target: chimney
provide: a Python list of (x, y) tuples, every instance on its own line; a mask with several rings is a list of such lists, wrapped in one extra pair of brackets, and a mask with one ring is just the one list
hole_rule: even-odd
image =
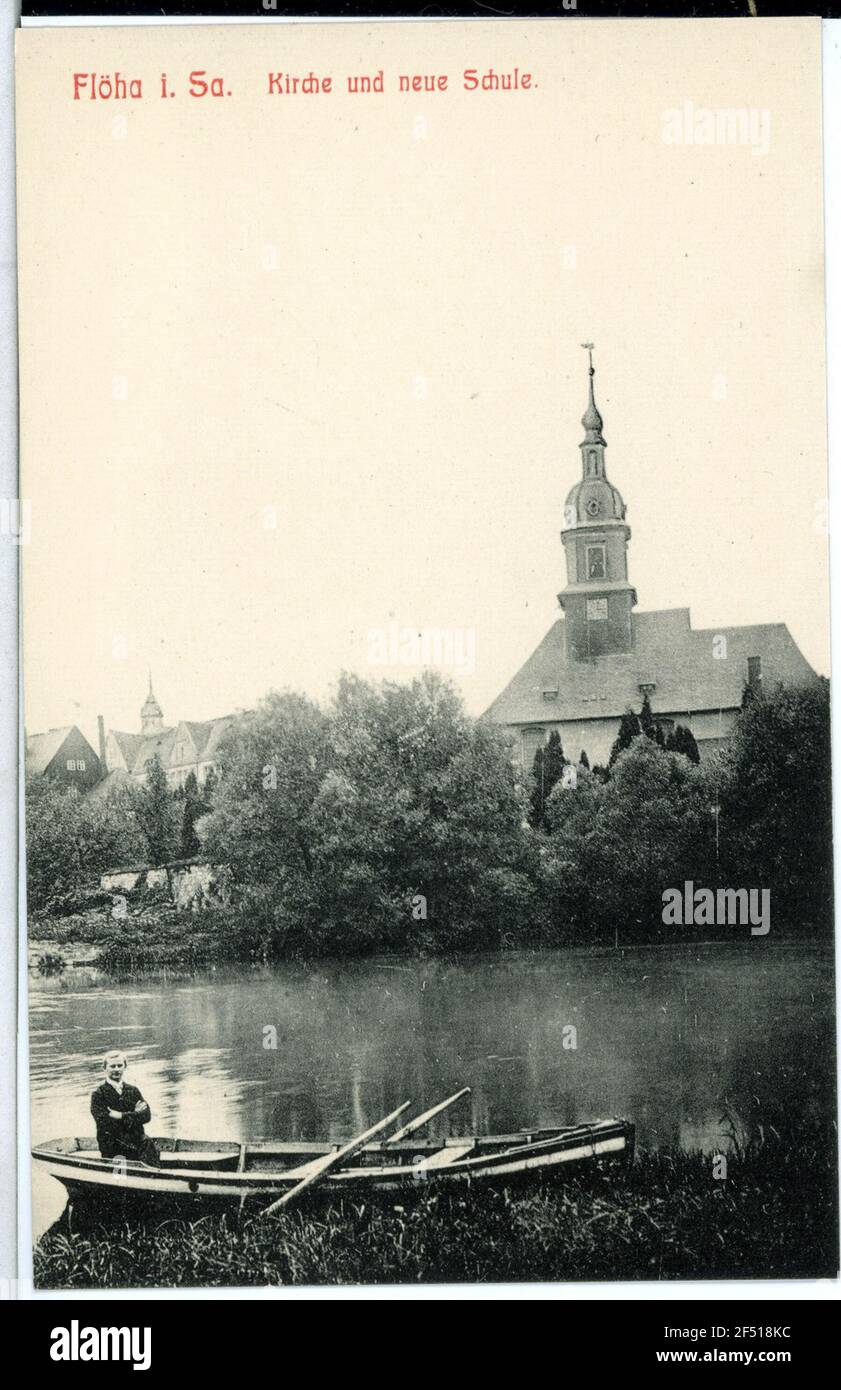
[(103, 775), (106, 770), (106, 753), (105, 736), (104, 719), (101, 713), (98, 717), (98, 731), (99, 753)]
[(753, 656), (748, 658), (747, 664), (748, 668), (748, 686), (754, 694), (760, 695), (762, 687), (761, 656)]

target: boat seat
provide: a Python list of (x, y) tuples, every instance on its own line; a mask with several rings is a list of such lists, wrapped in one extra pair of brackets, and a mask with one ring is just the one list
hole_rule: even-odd
[(228, 1164), (236, 1169), (240, 1156), (240, 1149), (218, 1150), (172, 1151), (162, 1150), (160, 1156), (162, 1167), (170, 1168), (176, 1167), (217, 1166)]
[[(177, 1151), (162, 1150), (160, 1156), (162, 1168), (221, 1167), (225, 1164), (236, 1168), (239, 1156), (239, 1150), (211, 1150)], [(100, 1159), (101, 1155), (98, 1149), (82, 1149), (77, 1152), (76, 1156), (81, 1159)]]
[(422, 1160), (415, 1166), (422, 1171), (441, 1168), (447, 1166), (468, 1155), (475, 1147), (475, 1139), (463, 1143), (450, 1145), (437, 1151), (428, 1158)]

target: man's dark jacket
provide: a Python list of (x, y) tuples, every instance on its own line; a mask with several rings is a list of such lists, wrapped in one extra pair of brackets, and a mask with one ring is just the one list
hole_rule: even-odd
[[(150, 1162), (158, 1162), (157, 1146), (144, 1135), (144, 1125), (151, 1117), (150, 1110), (144, 1111), (142, 1117), (133, 1113), (138, 1102), (144, 1099), (139, 1089), (129, 1083), (123, 1083), (122, 1091), (118, 1092), (106, 1079), (92, 1094), (90, 1110), (96, 1123), (97, 1141), (101, 1155), (106, 1158), (118, 1156)], [(121, 1120), (112, 1119), (108, 1114), (109, 1110), (120, 1111), (129, 1117)]]

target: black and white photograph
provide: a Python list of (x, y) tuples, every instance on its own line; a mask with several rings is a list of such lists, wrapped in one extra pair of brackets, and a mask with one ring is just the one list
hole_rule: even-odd
[(839, 1259), (830, 689), (829, 516), (820, 19), (593, 21), (569, 17), (392, 23), (26, 28), (19, 36), (16, 82), (21, 495), (8, 517), (21, 561), (28, 1053), (33, 1283), (39, 1291), (180, 1290), (837, 1280)]

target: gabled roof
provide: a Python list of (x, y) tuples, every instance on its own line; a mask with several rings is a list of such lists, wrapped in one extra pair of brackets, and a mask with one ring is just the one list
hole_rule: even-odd
[[(484, 717), (503, 724), (551, 723), (621, 716), (627, 707), (640, 708), (640, 684), (655, 683), (650, 699), (653, 713), (675, 714), (740, 707), (749, 657), (760, 656), (763, 687), (769, 691), (779, 682), (802, 685), (818, 679), (783, 623), (696, 630), (691, 629), (689, 608), (632, 614), (634, 649), (629, 653), (598, 657), (592, 662), (567, 661), (564, 636), (564, 618), (559, 619), (518, 673), (488, 709)], [(558, 690), (556, 698), (544, 699), (546, 691)], [(726, 656), (715, 655), (724, 649), (719, 639), (726, 638)]]
[(194, 744), (196, 752), (196, 758), (200, 760), (213, 729), (213, 721), (196, 722), (192, 721), (185, 721), (185, 725), (189, 732)]
[(210, 732), (203, 756), (208, 759), (216, 755), (220, 743), (224, 736), (237, 719), (244, 716), (241, 714), (234, 714), (211, 721)]
[(174, 728), (168, 728), (151, 735), (141, 737), (141, 743), (131, 770), (138, 773), (143, 772), (150, 761), (157, 755), (165, 770), (169, 765), (175, 733)]
[[(239, 711), (222, 717), (205, 721), (181, 721), (177, 727), (168, 727), (152, 735), (145, 735), (109, 729), (109, 736), (113, 737), (123, 757), (128, 771), (137, 774), (144, 772), (147, 763), (157, 754), (165, 769), (212, 760), (215, 756), (223, 736), (236, 720), (248, 716), (251, 711)], [(195, 751), (185, 762), (173, 763), (172, 756), (176, 743), (184, 733), (189, 737)]]
[(177, 740), (182, 730), (186, 731), (192, 742), (195, 752), (190, 762), (208, 761), (215, 755), (221, 738), (231, 725), (239, 716), (233, 713), (232, 715), (206, 721), (182, 721), (175, 733)]
[(123, 731), (109, 730), (109, 735), (113, 737), (122, 755), (128, 770), (133, 768), (138, 752), (144, 740), (144, 735)]
[(26, 767), (29, 772), (39, 774), (44, 772), (58, 752), (75, 726), (65, 726), (40, 733), (26, 736)]
[(175, 763), (178, 767), (183, 762), (194, 762), (199, 759), (206, 743), (212, 726), (210, 722), (184, 721), (179, 723), (174, 732), (174, 746), (177, 747), (185, 736), (190, 741), (192, 752), (190, 756)]

